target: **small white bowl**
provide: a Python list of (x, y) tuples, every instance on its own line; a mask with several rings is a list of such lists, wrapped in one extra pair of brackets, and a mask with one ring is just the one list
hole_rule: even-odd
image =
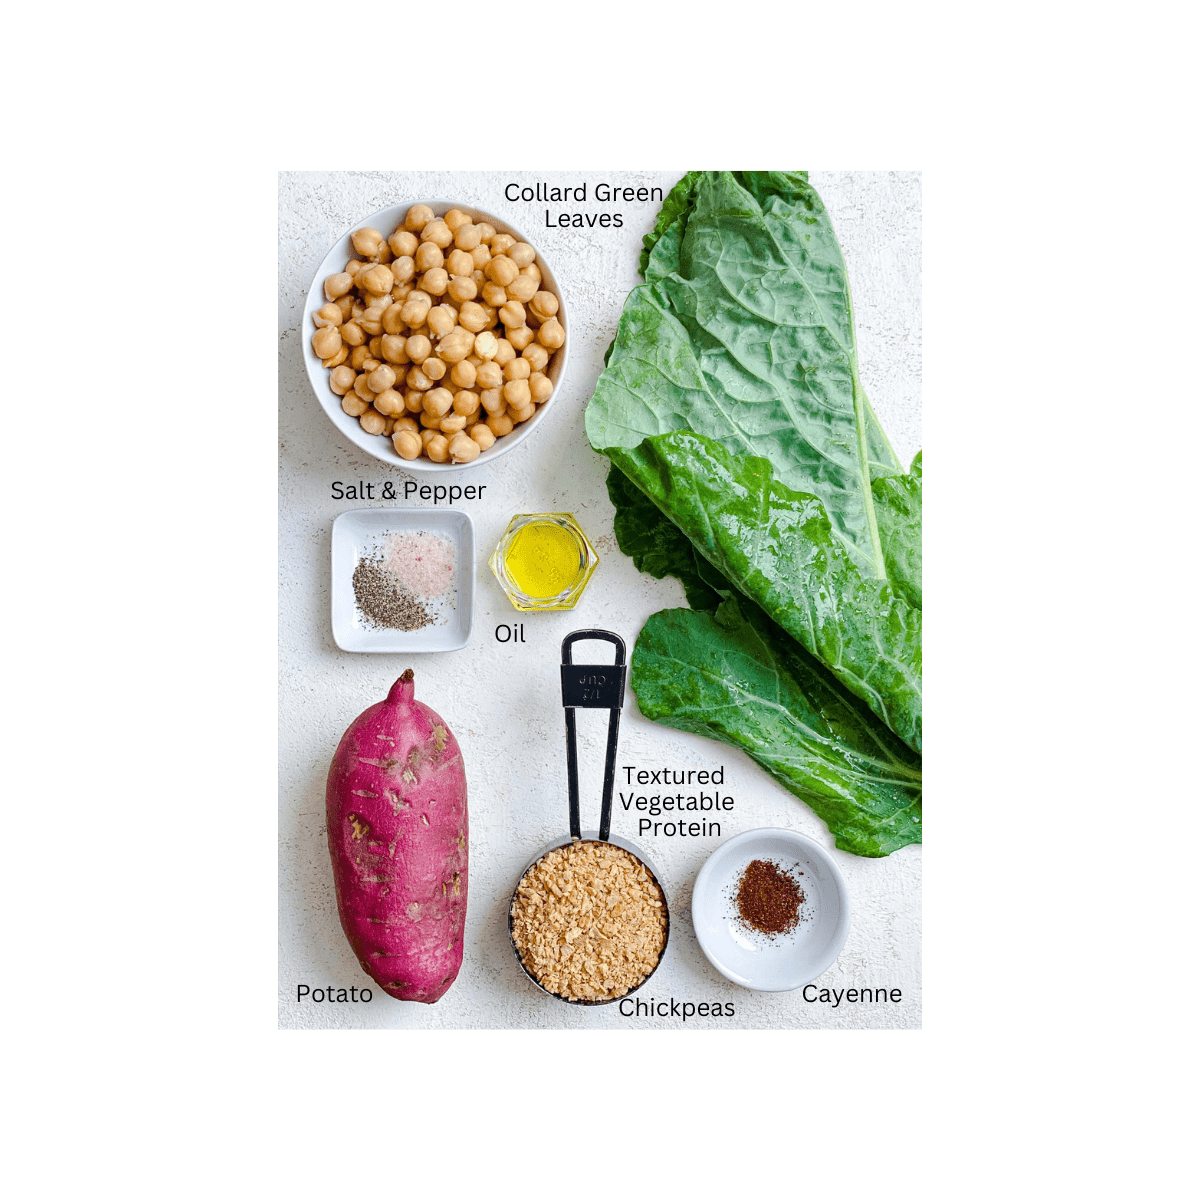
[[(792, 991), (813, 981), (835, 962), (847, 939), (850, 927), (849, 896), (843, 877), (832, 859), (819, 844), (790, 830), (765, 828), (745, 832), (724, 843), (710, 856), (699, 873), (693, 890), (692, 915), (699, 944), (709, 961), (724, 977), (746, 988), (758, 991)], [(747, 865), (757, 859), (773, 861), (792, 871), (805, 894), (800, 922), (794, 931), (769, 938), (742, 924), (735, 905), (738, 882)]]
[(317, 270), (306, 299), (301, 328), (305, 365), (312, 389), (329, 418), (350, 442), (380, 461), (414, 473), (445, 473), (469, 469), (495, 460), (533, 434), (543, 420), (547, 409), (556, 401), (565, 375), (570, 345), (569, 307), (552, 271), (539, 249), (535, 260), (542, 273), (545, 290), (552, 291), (559, 299), (558, 321), (563, 325), (566, 337), (563, 346), (556, 351), (545, 373), (555, 387), (548, 399), (538, 407), (535, 415), (467, 464), (436, 463), (423, 456), (411, 461), (400, 457), (389, 438), (364, 432), (358, 419), (342, 411), (341, 400), (329, 387), (329, 373), (311, 347), (311, 339), (316, 330), (311, 315), (326, 302), (323, 288), (326, 277), (344, 270), (346, 262), (357, 257), (349, 238), (355, 230), (372, 226), (387, 238), (402, 221), (411, 206), (426, 203), (437, 217), (456, 207), (471, 217), (475, 223), (485, 222), (527, 244), (534, 245), (521, 231), (497, 216), (462, 203), (444, 200), (415, 198), (410, 201), (373, 212), (355, 223), (332, 247)]
[[(333, 521), (332, 538), (331, 618), (335, 644), (344, 651), (364, 653), (446, 652), (461, 649), (469, 643), (473, 619), (475, 564), (474, 528), (469, 514), (457, 509), (380, 507), (344, 511)], [(411, 531), (437, 534), (448, 538), (456, 545), (456, 588), (452, 605), (443, 604), (446, 620), (411, 631), (372, 628), (359, 616), (354, 595), (352, 577), (363, 551), (385, 534)]]

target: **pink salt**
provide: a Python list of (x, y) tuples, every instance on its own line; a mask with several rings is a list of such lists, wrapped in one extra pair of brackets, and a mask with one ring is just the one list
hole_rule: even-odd
[(453, 545), (441, 537), (423, 533), (390, 533), (384, 540), (383, 567), (403, 585), (420, 597), (433, 598), (445, 594), (453, 584), (456, 554)]

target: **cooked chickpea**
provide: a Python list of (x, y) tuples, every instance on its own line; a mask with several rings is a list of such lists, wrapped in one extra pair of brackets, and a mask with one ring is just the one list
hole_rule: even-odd
[(406, 324), (415, 329), (424, 324), (429, 311), (432, 306), (432, 298), (425, 292), (418, 290), (411, 293), (404, 303), (401, 315)]
[(405, 392), (404, 401), (406, 411), (419, 414), (423, 411), (423, 406), (424, 394), (420, 391), (411, 389)]
[(395, 335), (402, 333), (406, 328), (402, 315), (403, 305), (398, 302), (394, 302), (384, 309), (381, 319), (381, 323), (384, 334)]
[(476, 382), (482, 388), (500, 388), (503, 383), (503, 368), (493, 360), (489, 360), (482, 363), (476, 370)]
[(395, 419), (391, 417), (385, 417), (385, 425), (383, 431), (383, 435), (390, 438), (395, 428)]
[(412, 206), (406, 215), (404, 223), (404, 229), (418, 235), (425, 226), (434, 220), (434, 215), (430, 206), (421, 204)]
[(435, 243), (426, 241), (421, 243), (413, 259), (417, 271), (424, 271), (444, 265), (444, 258), (440, 247)]
[(419, 431), (419, 426), (417, 422), (408, 416), (397, 417), (395, 428), (398, 431), (408, 430), (415, 433)]
[(345, 265), (345, 272), (350, 275), (357, 286), (357, 278), (360, 272), (370, 264), (357, 259), (351, 259)]
[(425, 453), (433, 462), (446, 462), (449, 452), (449, 440), (439, 432), (429, 439), (425, 447)]
[(378, 360), (368, 356), (363, 362), (363, 372), (369, 376), (372, 371), (383, 364)]
[(401, 365), (407, 365), (410, 361), (406, 348), (406, 340), (401, 334), (385, 334), (381, 339), (380, 356), (386, 362)]
[(411, 281), (402, 284), (398, 284), (393, 287), (391, 294), (394, 301), (403, 303), (415, 288), (415, 284)]
[(453, 240), (453, 235), (443, 219), (435, 219), (425, 226), (421, 234), (421, 242), (432, 242), (442, 250), (450, 245)]
[(480, 364), (494, 356), (498, 343), (496, 335), (491, 330), (485, 330), (476, 334), (474, 342), (474, 357), (480, 358)]
[(461, 226), (471, 224), (471, 219), (468, 214), (456, 208), (452, 208), (442, 218), (452, 233), (458, 230)]
[(396, 229), (388, 239), (388, 245), (397, 259), (407, 256), (411, 257), (415, 252), (419, 244), (418, 240), (415, 234), (400, 227)]
[(317, 329), (312, 338), (311, 343), (314, 353), (323, 360), (334, 355), (342, 344), (343, 339), (338, 327), (328, 325)]
[(528, 379), (532, 372), (530, 362), (523, 358), (515, 358), (506, 364), (503, 369), (503, 374), (506, 381)]
[(458, 314), (450, 305), (440, 305), (430, 310), (427, 319), (427, 323), (431, 336), (440, 338), (446, 336), (455, 326), (458, 322)]
[(440, 359), (434, 356), (430, 356), (422, 366), (422, 369), (429, 378), (434, 381), (442, 380), (447, 370), (446, 364)]
[(488, 246), (482, 244), (470, 252), (476, 270), (481, 271), (485, 268), (491, 257), (491, 252)]
[(493, 255), (498, 255), (506, 253), (509, 248), (517, 243), (516, 238), (511, 235), (495, 233), (491, 241), (491, 248)]
[(370, 357), (368, 349), (365, 344), (359, 344), (353, 348), (348, 360), (350, 366), (356, 370), (361, 370), (366, 359)]
[(370, 388), (368, 383), (366, 373), (356, 375), (353, 385), (353, 389), (357, 395), (368, 403), (373, 403), (375, 393)]
[(351, 233), (351, 241), (356, 253), (365, 260), (376, 256), (385, 244), (385, 240), (380, 232), (370, 227), (365, 227)]
[(540, 373), (535, 373), (530, 376), (529, 383), (531, 396), (535, 404), (541, 404), (548, 400), (554, 391), (554, 384), (548, 377)]
[(361, 347), (366, 343), (367, 337), (361, 325), (355, 321), (349, 321), (340, 326), (340, 335), (347, 344), (353, 347)]
[(490, 326), (486, 310), (480, 305), (473, 301), (467, 301), (462, 304), (458, 316), (458, 323), (465, 329), (475, 334), (481, 332)]
[(378, 360), (382, 361), (382, 356), (381, 352), (382, 346), (382, 336), (378, 335), (370, 338), (368, 344), (368, 348), (372, 357)]
[(529, 325), (506, 329), (506, 337), (515, 350), (522, 352), (534, 341), (535, 332)]
[(531, 403), (531, 390), (527, 379), (517, 379), (508, 382), (504, 385), (503, 392), (506, 401), (510, 408), (523, 408)]
[(449, 434), (461, 432), (465, 427), (467, 420), (466, 415), (455, 413), (450, 413), (441, 419), (439, 427), (443, 433)]
[(527, 304), (537, 292), (538, 286), (534, 280), (524, 275), (519, 275), (506, 289), (507, 298)]
[(377, 264), (360, 271), (356, 279), (356, 285), (375, 295), (382, 295), (389, 292), (396, 281), (390, 266)]
[(376, 394), (373, 404), (379, 412), (386, 416), (392, 417), (402, 414), (405, 410), (404, 400), (401, 394), (390, 387)]
[(440, 418), (448, 413), (452, 406), (454, 397), (452, 392), (448, 389), (443, 387), (439, 387), (425, 393), (423, 409), (429, 413), (434, 414)]
[(422, 392), (428, 391), (433, 386), (433, 382), (419, 366), (413, 366), (406, 376), (406, 380), (410, 388)]
[(556, 318), (552, 317), (541, 325), (537, 335), (538, 341), (549, 350), (559, 349), (565, 342), (565, 331)]
[(340, 397), (352, 388), (356, 374), (352, 367), (345, 365), (339, 365), (331, 371), (329, 383), (332, 391)]
[(489, 415), (499, 414), (505, 411), (506, 406), (501, 389), (498, 387), (482, 390), (480, 394), (481, 406)]
[(507, 249), (507, 256), (520, 268), (524, 268), (530, 265), (535, 261), (536, 253), (533, 247), (523, 242), (516, 242)]
[(480, 222), (477, 227), (480, 229), (481, 240), (485, 243), (489, 244), (496, 235), (497, 231), (490, 223), (484, 222)]
[(500, 321), (507, 328), (519, 328), (526, 325), (526, 313), (523, 305), (515, 301), (508, 301), (501, 306), (498, 313)]
[(477, 369), (467, 358), (455, 363), (450, 373), (451, 380), (458, 388), (471, 388), (476, 383)]
[(469, 276), (474, 269), (474, 265), (470, 255), (459, 249), (455, 249), (445, 258), (444, 265), (449, 274), (453, 276)]
[(539, 322), (546, 322), (557, 314), (559, 307), (558, 298), (551, 293), (544, 291), (537, 291), (530, 303), (530, 310)]
[(480, 393), (465, 389), (457, 392), (454, 397), (453, 408), (455, 412), (464, 416), (470, 416), (480, 409)]
[(534, 342), (524, 348), (520, 355), (529, 362), (534, 372), (544, 371), (550, 358), (550, 352), (539, 343)]
[(481, 451), (480, 445), (468, 435), (459, 430), (451, 440), (448, 448), (450, 457), (457, 463), (465, 463), (470, 462), (477, 458)]
[(530, 419), (536, 413), (536, 406), (531, 402), (522, 408), (515, 408), (510, 404), (508, 408), (508, 414), (514, 424), (520, 424)]
[(368, 309), (359, 319), (358, 323), (367, 335), (374, 337), (381, 335), (383, 331), (382, 324), (382, 319), (385, 307), (381, 305), (377, 305)]
[(475, 425), (471, 428), (469, 436), (479, 445), (481, 451), (489, 449), (496, 441), (495, 435), (486, 423), (480, 423)]
[(393, 276), (395, 286), (411, 282), (416, 272), (416, 264), (414, 258), (406, 255), (396, 258), (390, 265), (390, 270)]
[(466, 302), (475, 299), (478, 293), (478, 289), (473, 279), (468, 276), (452, 278), (447, 290), (448, 297), (457, 304), (461, 305)]
[(428, 428), (421, 428), (419, 434), (422, 444), (422, 453), (431, 439), (439, 434), (439, 430)]
[(392, 439), (395, 450), (402, 459), (410, 461), (420, 457), (422, 450), (421, 438), (414, 432), (407, 429), (398, 430), (393, 435)]
[(437, 267), (426, 271), (420, 278), (420, 288), (432, 296), (440, 296), (446, 293), (449, 283), (449, 275), (443, 267)]
[(354, 297), (352, 293), (347, 293), (337, 299), (336, 303), (341, 313), (343, 322), (350, 319), (354, 302)]
[(494, 356), (493, 361), (503, 367), (505, 365), (516, 357), (516, 351), (510, 342), (505, 338), (499, 338), (496, 353)]
[(474, 342), (474, 336), (468, 328), (457, 327), (438, 342), (436, 352), (438, 356), (446, 363), (453, 364), (467, 357), (473, 348)]
[(368, 384), (373, 392), (380, 393), (390, 389), (396, 381), (396, 374), (392, 367), (386, 364), (382, 364), (374, 369), (368, 376)]
[(540, 269), (536, 263), (531, 263), (529, 266), (522, 268), (520, 274), (534, 280), (536, 284), (540, 285), (543, 277)]
[(342, 364), (348, 356), (349, 348), (343, 343), (338, 350), (329, 358), (322, 360), (322, 365), (329, 370)]
[(513, 422), (505, 413), (495, 413), (488, 416), (485, 425), (497, 439), (507, 435), (513, 431)]
[(508, 298), (506, 289), (498, 284), (492, 282), (488, 282), (483, 285), (482, 292), (482, 298), (486, 303), (497, 307), (506, 303)]
[(353, 278), (348, 272), (339, 272), (326, 278), (324, 285), (324, 292), (327, 299), (331, 301), (336, 300), (348, 293), (353, 285)]
[(319, 328), (340, 325), (343, 320), (342, 310), (337, 303), (329, 302), (317, 309), (313, 314), (314, 325)]
[(359, 417), (367, 411), (370, 405), (352, 390), (346, 393), (342, 399), (342, 410), (352, 417)]
[(412, 363), (420, 366), (432, 352), (432, 345), (430, 339), (423, 334), (415, 334), (408, 337), (405, 343), (406, 351)]
[(470, 252), (474, 250), (481, 244), (482, 238), (478, 226), (468, 221), (460, 225), (454, 232), (454, 241), (457, 248), (464, 252)]
[(423, 409), (418, 415), (419, 422), (422, 427), (440, 431), (442, 417), (435, 412), (430, 412)]
[(377, 435), (383, 433), (385, 428), (386, 422), (384, 417), (371, 407), (359, 418), (360, 424), (366, 433)]
[(490, 260), (484, 270), (486, 277), (503, 288), (512, 283), (519, 273), (519, 269), (511, 259), (502, 255)]

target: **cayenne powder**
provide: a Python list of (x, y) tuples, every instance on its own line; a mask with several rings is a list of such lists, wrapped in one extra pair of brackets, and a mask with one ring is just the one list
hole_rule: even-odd
[(774, 863), (763, 860), (756, 860), (749, 863), (739, 878), (736, 901), (740, 917), (745, 924), (772, 937), (793, 930), (799, 921), (799, 907), (805, 900), (804, 894), (794, 879)]

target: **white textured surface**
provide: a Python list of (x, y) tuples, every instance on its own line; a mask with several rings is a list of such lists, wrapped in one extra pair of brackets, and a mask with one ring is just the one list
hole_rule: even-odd
[[(615, 546), (603, 459), (590, 450), (582, 430), (582, 412), (635, 275), (640, 242), (658, 212), (658, 203), (549, 207), (573, 211), (620, 210), (623, 229), (544, 229), (541, 204), (509, 204), (502, 195), (506, 182), (671, 187), (681, 171), (557, 175), (351, 172), (287, 173), (280, 177), (280, 606), (279, 1021), (288, 1028), (808, 1028), (919, 1027), (920, 1023), (921, 850), (915, 846), (873, 861), (836, 851), (823, 823), (747, 758), (725, 746), (647, 722), (627, 695), (618, 764), (685, 769), (725, 765), (725, 787), (737, 807), (721, 817), (725, 836), (768, 825), (795, 829), (828, 847), (846, 877), (852, 904), (852, 928), (843, 953), (818, 984), (829, 988), (900, 987), (901, 1005), (810, 1005), (797, 993), (755, 994), (727, 982), (703, 959), (690, 925), (691, 886), (715, 839), (640, 838), (664, 876), (671, 915), (671, 939), (664, 962), (640, 996), (683, 1002), (733, 1002), (733, 1018), (621, 1018), (615, 1006), (577, 1009), (541, 995), (526, 981), (512, 957), (506, 930), (506, 904), (521, 867), (539, 847), (566, 829), (564, 735), (557, 667), (561, 637), (575, 628), (609, 627), (631, 644), (650, 613), (685, 604), (679, 583), (643, 576)], [(304, 374), (298, 321), (312, 274), (333, 241), (363, 214), (409, 197), (445, 195), (510, 217), (550, 260), (571, 313), (573, 345), (569, 378), (538, 434), (493, 465), (453, 476), (457, 482), (487, 483), (487, 501), (466, 503), (477, 532), (475, 629), (470, 646), (456, 653), (408, 656), (350, 655), (334, 646), (330, 628), (329, 562), (331, 521), (360, 502), (331, 500), (332, 481), (406, 479), (344, 441), (318, 406)], [(455, 986), (433, 1007), (394, 1001), (377, 989), (369, 1005), (296, 1003), (296, 986), (370, 986), (339, 928), (324, 829), (324, 774), (342, 731), (359, 712), (380, 699), (407, 665), (415, 670), (417, 696), (444, 716), (463, 746), (470, 796), (470, 892), (464, 965)], [(913, 173), (812, 172), (811, 178), (829, 209), (849, 267), (864, 385), (896, 451), (906, 463), (920, 447), (920, 179)], [(496, 643), (494, 627), (516, 617), (488, 570), (486, 561), (513, 512), (573, 510), (598, 549), (601, 564), (574, 612), (525, 616), (525, 646)], [(605, 714), (580, 714), (584, 827), (596, 825)], [(614, 805), (614, 832), (637, 840), (635, 816)]]

